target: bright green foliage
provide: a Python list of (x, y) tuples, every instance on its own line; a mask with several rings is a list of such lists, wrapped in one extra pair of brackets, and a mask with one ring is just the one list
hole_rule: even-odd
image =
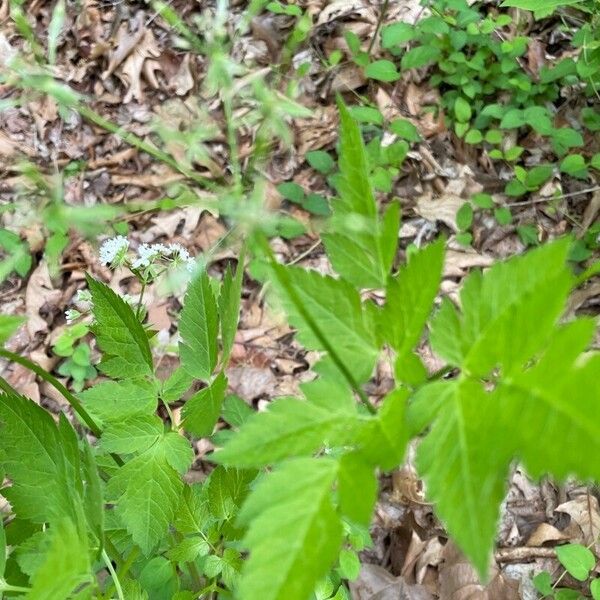
[(23, 323), (25, 321), (22, 317), (11, 315), (0, 315), (0, 343), (3, 343), (8, 340)]
[[(597, 400), (600, 395), (600, 386), (591, 374), (598, 370), (598, 357), (578, 360), (593, 334), (593, 322), (581, 320), (556, 328), (574, 279), (566, 265), (568, 244), (563, 240), (494, 266), (484, 276), (474, 273), (465, 281), (461, 294), (461, 312), (446, 300), (432, 322), (431, 342), (436, 352), (463, 372), (457, 381), (432, 383), (419, 389), (408, 414), (416, 432), (431, 422), (433, 426), (418, 449), (418, 467), (427, 484), (428, 492), (453, 537), (483, 574), (486, 570), (495, 532), (499, 504), (504, 494), (505, 480), (511, 460), (519, 457), (533, 476), (540, 476), (548, 471), (560, 477), (575, 473), (583, 477), (600, 478), (600, 469), (590, 462), (580, 461), (581, 453), (599, 450), (600, 416)], [(541, 435), (553, 440), (551, 445), (539, 445)]]
[(328, 255), (336, 271), (356, 287), (384, 287), (396, 249), (399, 214), (396, 205), (390, 205), (383, 218), (379, 218), (376, 204), (370, 184), (366, 154), (358, 127), (343, 104), (339, 101), (340, 117), (340, 153), (339, 162), (340, 172), (335, 184), (340, 196), (333, 203), (333, 213), (329, 230), (323, 237)]
[(100, 370), (110, 377), (127, 379), (137, 376), (150, 375), (153, 371), (152, 356), (146, 332), (129, 305), (109, 287), (88, 276), (87, 282), (91, 292), (93, 301), (93, 314), (100, 325), (93, 328), (104, 357), (99, 366)]
[(71, 595), (78, 587), (91, 579), (89, 555), (85, 537), (81, 536), (71, 520), (61, 520), (52, 525), (50, 531), (51, 541), (42, 563), (35, 573), (32, 579), (32, 587), (27, 596), (27, 600), (64, 600), (71, 597)]
[(7, 475), (11, 478), (12, 485), (1, 492), (13, 505), (21, 517), (40, 523), (68, 518), (77, 523), (80, 514), (83, 491), (78, 443), (74, 430), (63, 415), (57, 425), (48, 413), (29, 399), (17, 395), (0, 394), (0, 456), (4, 456), (2, 463)]
[(216, 453), (214, 459), (221, 463), (233, 465), (240, 468), (261, 467), (286, 458), (312, 454), (325, 445), (338, 446), (350, 443), (357, 434), (356, 430), (359, 425), (359, 418), (356, 410), (341, 407), (336, 411), (316, 405), (311, 402), (288, 398), (275, 400), (266, 412), (256, 414), (246, 422), (240, 432), (229, 442), (225, 448)]
[(239, 318), (241, 290), (244, 270), (244, 255), (242, 254), (239, 259), (235, 275), (233, 275), (230, 267), (228, 266), (223, 279), (223, 283), (221, 293), (219, 299), (219, 309), (223, 350), (223, 356), (221, 362), (226, 364), (232, 348)]
[(273, 474), (261, 479), (240, 512), (240, 521), (250, 527), (244, 540), (251, 552), (237, 590), (238, 597), (247, 600), (306, 600), (314, 588), (315, 582), (326, 574), (330, 565), (337, 557), (342, 541), (342, 525), (332, 503), (332, 487), (338, 471), (338, 463), (330, 459), (301, 458), (282, 464)]
[[(340, 359), (358, 381), (364, 381), (370, 377), (378, 354), (373, 332), (366, 312), (361, 303), (359, 293), (345, 280), (338, 280), (299, 268), (286, 269), (272, 265), (274, 273), (273, 282), (288, 314), (291, 324), (299, 328), (298, 338), (306, 347), (319, 350), (330, 351), (323, 343), (323, 337), (331, 344)], [(316, 332), (309, 322), (316, 322), (322, 335)]]
[(227, 386), (227, 379), (223, 373), (220, 373), (208, 387), (198, 392), (187, 401), (183, 409), (184, 429), (198, 437), (210, 436), (220, 415)]
[(189, 374), (198, 379), (208, 381), (217, 363), (218, 353), (217, 339), (219, 324), (218, 309), (208, 274), (202, 270), (190, 284), (186, 296), (179, 327), (182, 340), (180, 344), (180, 354), (183, 367)]
[(590, 549), (580, 544), (569, 544), (555, 548), (557, 557), (563, 566), (571, 576), (580, 581), (587, 580), (596, 563), (596, 558)]

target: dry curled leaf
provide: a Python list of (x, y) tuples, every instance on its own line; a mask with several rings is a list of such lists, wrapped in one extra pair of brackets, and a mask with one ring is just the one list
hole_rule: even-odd
[(600, 556), (600, 544), (598, 540), (600, 536), (600, 513), (598, 499), (590, 493), (586, 493), (579, 496), (572, 500), (558, 506), (554, 511), (568, 514), (574, 522), (578, 525), (581, 531), (581, 536), (580, 541), (587, 546), (592, 546), (596, 556)]
[(32, 272), (28, 282), (25, 295), (26, 313), (28, 318), (27, 325), (28, 333), (32, 339), (39, 332), (44, 332), (48, 331), (48, 324), (45, 319), (41, 316), (40, 311), (43, 307), (46, 309), (55, 306), (62, 296), (61, 290), (54, 288), (51, 281), (46, 261), (42, 261), (34, 271)]

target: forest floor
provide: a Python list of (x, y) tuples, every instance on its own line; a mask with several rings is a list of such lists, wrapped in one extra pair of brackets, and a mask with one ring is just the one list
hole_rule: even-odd
[[(381, 24), (379, 6), (366, 0), (307, 0), (299, 4), (313, 22), (291, 59), (308, 61), (312, 68), (301, 78), (297, 103), (310, 110), (313, 116), (290, 119), (291, 139), (272, 144), (262, 171), (266, 181), (266, 204), (272, 212), (294, 218), (288, 231), (270, 240), (279, 260), (331, 273), (319, 236), (319, 214), (292, 200), (280, 184), (292, 182), (321, 198), (331, 194), (325, 176), (306, 162), (307, 152), (334, 151), (338, 135), (336, 94), (341, 93), (349, 104), (359, 101), (376, 113), (362, 115), (367, 135), (377, 112), (388, 121), (400, 116), (414, 125), (419, 135), (395, 175), (389, 192), (380, 191), (380, 199), (399, 198), (402, 207), (401, 248), (423, 243), (443, 232), (448, 238), (442, 293), (455, 297), (469, 271), (523, 252), (528, 247), (571, 231), (581, 241), (598, 221), (600, 189), (593, 180), (556, 175), (522, 200), (502, 195), (507, 176), (480, 147), (467, 144), (455, 135), (441, 111), (436, 115), (422, 108), (440, 103), (439, 91), (428, 83), (427, 69), (414, 69), (392, 83), (366, 77), (361, 66), (347, 59), (332, 67), (320, 59), (335, 50), (348, 51), (344, 31), (353, 31), (365, 48), (383, 24), (420, 19), (424, 8), (412, 0), (390, 2)], [(19, 104), (2, 106), (0, 118), (0, 231), (15, 232), (31, 249), (32, 265), (10, 273), (0, 287), (1, 313), (26, 315), (28, 320), (7, 346), (73, 383), (54, 347), (66, 328), (65, 311), (76, 306), (74, 298), (88, 271), (120, 293), (139, 295), (139, 285), (126, 270), (111, 271), (99, 263), (98, 246), (111, 229), (87, 237), (71, 230), (55, 265), (43, 256), (52, 228), (52, 214), (36, 192), (35, 175), (25, 173), (17, 161), (26, 157), (48, 183), (56, 173), (62, 173), (61, 192), (65, 205), (86, 207), (101, 220), (103, 206), (121, 210), (112, 233), (124, 233), (133, 243), (181, 243), (194, 256), (209, 256), (215, 274), (237, 257), (235, 241), (216, 201), (218, 193), (190, 183), (197, 200), (189, 205), (175, 200), (169, 189), (186, 179), (185, 175), (74, 112), (64, 116), (55, 98), (39, 95)], [(579, 541), (599, 552), (600, 512), (594, 491), (579, 484), (532, 483), (516, 465), (503, 509), (492, 581), (484, 586), (448, 539), (408, 456), (407, 464), (384, 480), (372, 529), (374, 547), (363, 554), (364, 568), (352, 586), (356, 599), (487, 599), (538, 598), (531, 582), (532, 573), (560, 570), (553, 548), (562, 541)], [(207, 110), (218, 120), (223, 111), (218, 101), (199, 92), (208, 67), (206, 58), (173, 44), (172, 28), (147, 3), (82, 0), (78, 11), (69, 5), (57, 45), (55, 76), (90, 99), (95, 112), (143, 140), (151, 140), (157, 116), (169, 131), (192, 131), (200, 115)], [(245, 277), (241, 318), (228, 375), (230, 391), (260, 410), (275, 396), (298, 394), (298, 385), (312, 377), (310, 368), (315, 359), (298, 344), (284, 319), (266, 307), (261, 287), (249, 276)], [(263, 11), (231, 49), (236, 61), (264, 73), (282, 58), (296, 17)], [(159, 333), (155, 351), (166, 374), (176, 365), (177, 318), (183, 297), (152, 286), (145, 294), (149, 322)], [(521, 59), (529, 71), (538, 73), (543, 63), (562, 58), (557, 18), (528, 23), (529, 50)], [(68, 408), (58, 394), (21, 366), (0, 363), (0, 373), (16, 388), (55, 413)], [(195, 161), (196, 173), (217, 183), (230, 174), (224, 127), (200, 139), (204, 154)], [(483, 210), (469, 222), (470, 244), (461, 243), (457, 212), (472, 195), (484, 192), (511, 209), (512, 219), (503, 225)], [(0, 62), (22, 46), (6, 0), (0, 0)], [(571, 300), (570, 314), (599, 314), (600, 282), (583, 287)], [(39, 39), (46, 39), (54, 3), (35, 0), (25, 5)], [(392, 373), (383, 362), (366, 389), (376, 402), (392, 387)], [(197, 14), (213, 9), (204, 2), (175, 0), (169, 4), (188, 23)], [(241, 160), (250, 160), (257, 132), (251, 123), (238, 131)], [(194, 136), (167, 139), (164, 148), (183, 164)], [(202, 458), (213, 449), (209, 439), (197, 442), (193, 477), (201, 479), (210, 467)], [(420, 354), (431, 372), (442, 365), (425, 345)], [(0, 84), (0, 103), (19, 95), (11, 86)], [(239, 19), (246, 5), (234, 2), (229, 20)], [(599, 140), (590, 134), (585, 145), (597, 153)], [(531, 157), (539, 139), (524, 140)], [(573, 118), (568, 105), (561, 116), (566, 124)], [(369, 48), (374, 57), (381, 51), (378, 43)], [(91, 347), (90, 365), (97, 351)]]

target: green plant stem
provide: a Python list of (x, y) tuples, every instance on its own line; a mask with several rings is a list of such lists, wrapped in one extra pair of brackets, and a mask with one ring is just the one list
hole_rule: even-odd
[(361, 388), (348, 368), (343, 362), (299, 297), (293, 285), (288, 278), (288, 274), (284, 267), (277, 262), (272, 250), (266, 239), (261, 237), (260, 240), (268, 258), (280, 283), (285, 289), (299, 313), (309, 326), (315, 336), (319, 341), (358, 398), (371, 414), (376, 414), (376, 408), (372, 405), (363, 389)]
[(73, 394), (57, 379), (38, 365), (26, 358), (5, 349), (0, 349), (0, 357), (3, 357), (13, 362), (20, 364), (33, 372), (60, 392), (75, 411), (84, 422), (93, 434), (97, 437), (101, 437), (101, 430), (94, 420), (84, 408), (78, 398)]
[(92, 109), (82, 104), (78, 104), (75, 108), (79, 114), (87, 120), (104, 129), (118, 136), (127, 143), (141, 151), (166, 164), (201, 186), (205, 188), (213, 191), (217, 188), (216, 184), (207, 178), (199, 175), (188, 169), (177, 161), (170, 155), (148, 143), (134, 134), (126, 131), (109, 120), (106, 119)]
[(110, 575), (114, 585), (118, 599), (121, 600), (125, 600), (122, 588), (118, 577), (115, 571), (110, 558), (104, 549), (102, 551), (102, 557), (105, 563)]
[(370, 55), (373, 49), (378, 35), (388, 10), (389, 0), (383, 0), (377, 22), (376, 27), (371, 40), (369, 46), (367, 50), (367, 54)]
[(27, 593), (31, 591), (31, 588), (10, 585), (4, 580), (0, 578), (0, 593), (4, 592), (8, 592)]

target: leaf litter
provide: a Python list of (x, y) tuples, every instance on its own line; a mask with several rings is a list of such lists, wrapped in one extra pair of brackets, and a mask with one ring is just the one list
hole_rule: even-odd
[[(364, 556), (365, 563), (351, 591), (358, 600), (446, 598), (450, 600), (526, 598), (529, 574), (547, 567), (549, 550), (564, 540), (589, 544), (600, 559), (598, 492), (568, 484), (546, 494), (515, 469), (503, 513), (496, 565), (490, 584), (483, 586), (467, 562), (446, 538), (409, 464), (394, 474), (380, 498), (374, 528), (375, 548)], [(439, 94), (415, 73), (393, 86), (366, 81), (361, 69), (349, 62), (326, 73), (320, 57), (336, 49), (349, 53), (342, 31), (352, 31), (366, 50), (376, 27), (379, 9), (362, 0), (306, 1), (307, 11), (316, 16), (305, 52), (312, 65), (303, 83), (303, 102), (312, 109), (312, 117), (294, 119), (293, 159), (276, 152), (269, 170), (310, 182), (311, 172), (304, 160), (308, 151), (334, 149), (338, 126), (334, 97), (337, 92), (363, 91), (385, 116), (401, 115), (417, 128), (423, 142), (410, 152), (407, 164), (397, 183), (404, 208), (403, 247), (442, 232), (457, 234), (456, 215), (466, 199), (479, 190), (481, 181), (502, 179), (484, 160), (483, 166), (450, 137), (443, 114), (423, 109), (439, 103)], [(187, 50), (174, 52), (166, 44), (164, 23), (146, 7), (135, 9), (126, 3), (100, 4), (85, 0), (79, 15), (69, 14), (58, 51), (57, 69), (65, 81), (80, 85), (92, 94), (101, 113), (144, 138), (151, 133), (147, 124), (154, 114), (164, 117), (167, 102), (177, 102), (179, 116), (163, 119), (175, 129), (194, 120), (194, 91), (207, 72), (196, 56)], [(91, 170), (83, 173), (69, 200), (74, 205), (151, 203), (161, 196), (164, 184), (182, 182), (183, 176), (148, 159), (112, 135), (78, 120), (58, 123), (56, 108), (48, 100), (0, 112), (0, 156), (10, 160), (22, 152), (45, 169), (51, 160), (62, 166), (85, 157)], [(258, 287), (246, 281), (241, 322), (228, 375), (231, 391), (259, 408), (276, 396), (296, 394), (300, 383), (310, 378), (311, 358), (295, 340), (289, 327), (266, 309)], [(546, 199), (557, 193), (580, 192), (576, 185), (555, 180), (534, 194), (531, 205), (517, 208), (515, 224), (502, 228), (483, 220), (474, 222), (474, 247), (466, 250), (451, 239), (444, 269), (443, 292), (454, 295), (471, 269), (490, 266), (494, 259), (518, 254), (525, 248), (516, 231), (519, 223), (534, 223), (541, 239), (572, 229), (581, 238), (598, 217), (598, 193), (566, 198), (551, 211)], [(53, 330), (65, 325), (60, 316), (68, 306), (74, 286), (80, 286), (86, 270), (108, 278), (109, 273), (97, 263), (94, 249), (83, 239), (75, 236), (64, 255), (60, 277), (51, 278), (46, 262), (41, 259), (26, 280), (15, 275), (2, 285), (2, 304), (28, 316), (19, 344), (31, 358), (40, 361), (49, 356)], [(227, 234), (227, 225), (210, 206), (212, 198), (203, 191), (207, 206), (128, 215), (127, 221), (138, 243), (184, 241), (195, 254), (212, 250)], [(286, 34), (285, 19), (254, 20), (249, 34), (240, 40), (241, 52), (260, 69), (281, 53)], [(329, 274), (331, 268), (310, 232), (293, 240), (276, 239), (279, 257)], [(147, 296), (151, 320), (172, 342), (171, 319), (178, 310), (178, 298), (164, 302), (156, 289)], [(38, 402), (52, 401), (49, 391), (17, 365), (10, 368), (6, 379)], [(3, 161), (0, 204), (12, 203), (27, 181)], [(197, 161), (213, 179), (227, 171), (216, 137), (208, 146), (210, 153)], [(413, 22), (424, 15), (422, 7), (413, 1), (392, 4), (386, 20)], [(14, 53), (7, 1), (0, 2), (0, 58)], [(598, 311), (598, 288), (591, 283), (573, 303), (572, 310)], [(547, 60), (542, 42), (535, 38), (526, 55), (528, 69), (537, 74)], [(137, 293), (130, 282), (115, 273), (110, 284), (120, 292)], [(34, 2), (31, 9), (47, 25), (51, 13), (45, 3)], [(433, 373), (437, 359), (426, 346), (419, 351)], [(218, 255), (218, 271), (235, 253), (225, 245)], [(18, 230), (7, 212), (2, 212), (0, 225)], [(171, 147), (172, 154), (187, 162), (186, 149)], [(511, 200), (498, 193), (493, 201), (503, 206)], [(284, 211), (304, 212), (283, 203)], [(279, 159), (286, 168), (272, 168)], [(200, 456), (209, 448), (197, 448)]]

